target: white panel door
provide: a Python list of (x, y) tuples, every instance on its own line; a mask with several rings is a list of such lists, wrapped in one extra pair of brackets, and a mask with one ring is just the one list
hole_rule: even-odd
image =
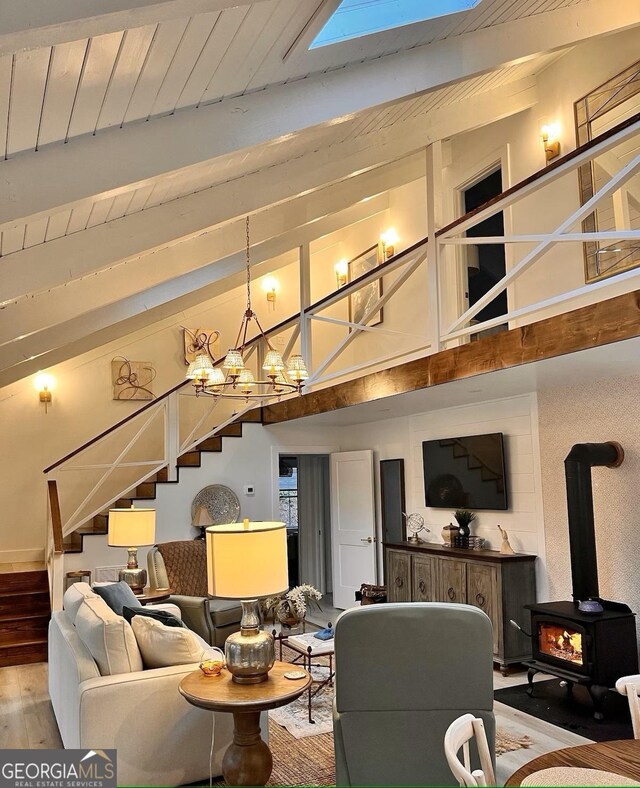
[(375, 507), (374, 488), (373, 452), (369, 450), (337, 453), (331, 455), (331, 526), (333, 603), (335, 608), (346, 609), (355, 605), (355, 593), (363, 583), (376, 583)]

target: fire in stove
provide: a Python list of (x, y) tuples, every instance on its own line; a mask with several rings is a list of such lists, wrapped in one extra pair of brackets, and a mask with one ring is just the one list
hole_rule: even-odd
[(541, 652), (553, 657), (564, 660), (577, 665), (583, 665), (583, 655), (582, 634), (578, 631), (553, 624), (538, 623), (539, 644)]

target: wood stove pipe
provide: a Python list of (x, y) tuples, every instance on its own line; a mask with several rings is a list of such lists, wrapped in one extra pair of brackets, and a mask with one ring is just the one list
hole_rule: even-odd
[(624, 459), (624, 452), (620, 444), (613, 442), (604, 443), (587, 443), (574, 445), (565, 460), (565, 469), (572, 578), (573, 597), (576, 602), (591, 599), (599, 599), (599, 591), (592, 488), (591, 468), (595, 466), (618, 467)]

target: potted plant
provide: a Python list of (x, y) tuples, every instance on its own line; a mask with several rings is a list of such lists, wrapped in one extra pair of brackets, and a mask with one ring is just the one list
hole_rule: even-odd
[(459, 509), (455, 511), (454, 516), (459, 526), (459, 532), (461, 536), (468, 537), (470, 534), (470, 525), (476, 518), (476, 514), (464, 509)]
[(320, 609), (318, 602), (322, 597), (321, 593), (314, 587), (309, 584), (302, 584), (289, 590), (286, 594), (266, 598), (263, 602), (263, 608), (266, 617), (272, 616), (280, 622), (284, 628), (292, 629), (299, 626), (304, 621), (309, 604), (314, 604)]

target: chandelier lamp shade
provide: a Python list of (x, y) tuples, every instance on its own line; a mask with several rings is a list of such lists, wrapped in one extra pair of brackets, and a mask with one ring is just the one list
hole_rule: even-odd
[[(279, 397), (284, 394), (301, 393), (303, 386), (309, 375), (302, 355), (291, 355), (286, 364), (279, 352), (270, 343), (251, 304), (250, 251), (249, 220), (247, 215), (246, 222), (246, 278), (247, 302), (234, 347), (229, 349), (221, 366), (215, 365), (207, 353), (199, 353), (189, 365), (186, 378), (191, 380), (197, 396), (201, 394), (232, 399), (257, 400)], [(262, 365), (263, 379), (257, 379), (252, 371), (247, 367), (245, 353), (249, 345), (261, 338), (267, 351)], [(252, 321), (256, 324), (258, 334), (252, 338), (248, 339), (249, 328)]]

